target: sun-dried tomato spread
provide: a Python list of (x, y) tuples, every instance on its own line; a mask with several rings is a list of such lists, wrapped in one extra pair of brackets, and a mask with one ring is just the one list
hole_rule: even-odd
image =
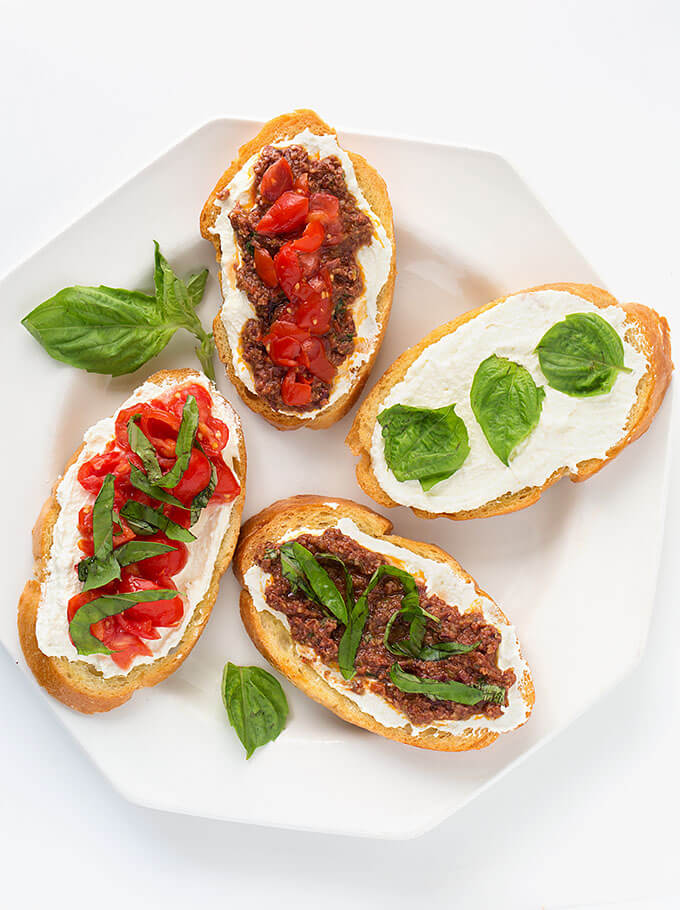
[[(189, 530), (208, 503), (230, 503), (241, 491), (237, 480), (221, 454), (230, 437), (227, 425), (212, 415), (212, 398), (206, 387), (191, 382), (119, 411), (115, 423), (115, 435), (103, 451), (83, 463), (77, 474), (80, 485), (93, 496), (93, 503), (79, 510), (81, 563), (72, 570), (87, 582), (86, 570), (107, 578), (118, 574), (104, 585), (87, 589), (70, 599), (67, 610), (69, 624), (82, 606), (104, 596), (177, 589), (173, 579), (186, 565), (193, 536)], [(145, 642), (162, 637), (157, 629), (177, 626), (183, 619), (184, 604), (180, 595), (169, 599), (141, 601), (112, 615), (107, 615), (90, 625), (90, 633), (110, 651), (113, 661), (125, 671), (136, 656), (153, 654)], [(178, 461), (180, 444), (185, 448), (187, 464), (174, 485), (157, 480), (155, 485), (147, 473), (148, 463), (132, 449), (129, 425), (134, 424), (142, 443), (166, 479)], [(194, 436), (178, 444), (186, 403), (194, 399)], [(142, 545), (160, 544), (159, 553), (132, 563), (130, 557), (144, 554), (140, 546), (129, 548), (134, 541)], [(105, 484), (108, 497), (101, 496)], [(121, 554), (129, 553), (127, 562)]]
[[(407, 617), (400, 614), (388, 624), (401, 607), (404, 590), (399, 579), (387, 576), (377, 583), (367, 596), (368, 611), (354, 663), (356, 673), (350, 685), (355, 692), (370, 691), (382, 696), (418, 726), (449, 720), (463, 720), (480, 713), (489, 718), (500, 717), (507, 702), (507, 690), (516, 682), (513, 669), (500, 670), (497, 658), (501, 636), (497, 628), (487, 622), (481, 612), (472, 611), (460, 612), (457, 607), (428, 592), (421, 581), (414, 579), (420, 608), (433, 616), (426, 623), (421, 654), (450, 641), (471, 648), (466, 653), (455, 653), (442, 659), (423, 659), (407, 656), (396, 656), (385, 647), (385, 632), (390, 643), (406, 640), (409, 634)], [(279, 545), (262, 547), (255, 562), (272, 577), (264, 592), (268, 607), (287, 616), (293, 640), (311, 649), (326, 665), (337, 666), (340, 641), (345, 630), (343, 624), (322, 605), (313, 601), (283, 573)], [(313, 554), (340, 591), (346, 590), (345, 569), (350, 574), (355, 599), (367, 590), (369, 581), (379, 567), (389, 563), (384, 557), (367, 549), (337, 529), (329, 529), (318, 536), (302, 535), (294, 539)], [(483, 700), (471, 705), (400, 690), (393, 682), (390, 671), (396, 663), (400, 669), (422, 681), (456, 682), (473, 687), (487, 686), (501, 695), (495, 702)]]
[(237, 286), (247, 295), (257, 317), (246, 322), (241, 333), (242, 356), (252, 370), (256, 392), (273, 408), (305, 411), (322, 407), (328, 400), (337, 369), (354, 351), (356, 330), (351, 306), (364, 290), (363, 276), (356, 260), (356, 251), (371, 240), (374, 228), (369, 217), (360, 210), (348, 189), (342, 165), (337, 156), (313, 159), (302, 146), (294, 145), (281, 149), (270, 146), (264, 147), (254, 167), (255, 178), (251, 205), (234, 207), (229, 216), (242, 259), (236, 273)]

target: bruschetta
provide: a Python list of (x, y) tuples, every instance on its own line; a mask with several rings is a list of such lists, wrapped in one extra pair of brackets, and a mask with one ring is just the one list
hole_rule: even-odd
[(391, 205), (383, 178), (359, 155), (343, 150), (334, 131), (311, 110), (299, 110), (270, 121), (246, 144), (219, 180), (203, 208), (200, 221), (201, 234), (213, 243), (220, 269), (223, 304), (214, 322), (214, 337), (219, 355), (243, 402), (281, 430), (328, 427), (342, 417), (356, 401), (380, 348), (390, 312), (395, 275), (395, 247)]
[(396, 360), (361, 404), (346, 442), (360, 460), (355, 471), (362, 490), (383, 506), (406, 505), (424, 519), (442, 516), (458, 520), (508, 513), (534, 504), (545, 490), (565, 475), (578, 482), (590, 477), (647, 430), (662, 401), (673, 370), (667, 320), (643, 305), (618, 302), (610, 293), (591, 285), (565, 283), (536, 287), (500, 298), (435, 330)]
[(452, 557), (438, 547), (392, 535), (390, 521), (353, 501), (312, 496), (299, 496), (277, 502), (245, 523), (234, 559), (234, 571), (243, 588), (240, 606), (244, 626), (262, 655), (297, 687), (344, 720), (390, 739), (431, 750), (458, 751), (483, 748), (527, 721), (534, 703), (533, 682), (515, 631), (501, 610)]
[(230, 563), (237, 541), (245, 493), (246, 451), (238, 415), (204, 374), (185, 369), (157, 372), (133, 392), (113, 416), (101, 420), (87, 431), (83, 442), (56, 483), (34, 529), (35, 572), (24, 588), (18, 608), (18, 632), (25, 659), (40, 685), (61, 702), (83, 713), (107, 711), (127, 701), (136, 689), (157, 684), (180, 666), (202, 633), (216, 599), (219, 579)]

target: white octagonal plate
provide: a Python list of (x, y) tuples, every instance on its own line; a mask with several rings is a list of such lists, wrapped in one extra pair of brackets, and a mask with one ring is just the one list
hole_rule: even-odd
[[(80, 716), (40, 692), (100, 769), (127, 799), (144, 806), (244, 822), (377, 837), (409, 837), (432, 828), (573, 720), (637, 663), (643, 648), (653, 602), (664, 515), (670, 412), (668, 399), (648, 434), (587, 484), (558, 483), (536, 505), (518, 514), (470, 522), (422, 521), (401, 507), (390, 512), (399, 534), (435, 542), (453, 554), (493, 596), (516, 625), (536, 683), (536, 708), (528, 724), (483, 752), (436, 754), (393, 743), (346, 724), (283, 682), (292, 708), (286, 731), (247, 762), (223, 711), (218, 684), (224, 662), (263, 663), (241, 626), (237, 608), (238, 586), (231, 572), (224, 576), (211, 621), (191, 656), (174, 676), (153, 690), (139, 691), (128, 704), (103, 716)], [(111, 412), (146, 375), (161, 367), (196, 366), (188, 339), (175, 339), (161, 357), (132, 376), (115, 379), (85, 374), (52, 361), (20, 325), (20, 317), (61, 287), (76, 283), (141, 288), (152, 287), (152, 238), (180, 272), (207, 265), (212, 273), (201, 312), (206, 324), (220, 305), (213, 248), (199, 236), (198, 219), (203, 200), (242, 142), (254, 134), (256, 123), (221, 119), (208, 124), (160, 158), (5, 278), (0, 287), (4, 354), (2, 366), (4, 425), (21, 444), (21, 457), (4, 445), (4, 514), (13, 518), (1, 524), (6, 603), (0, 619), (0, 639), (24, 669), (15, 627), (15, 603), (31, 569), (30, 530), (51, 485), (91, 423)], [(365, 156), (386, 178), (394, 207), (399, 271), (392, 315), (374, 378), (404, 349), (434, 327), (501, 294), (550, 281), (598, 282), (595, 274), (503, 158), (481, 151), (365, 135), (341, 135), (342, 143)], [(352, 416), (323, 432), (279, 433), (244, 407), (218, 366), (218, 384), (241, 413), (248, 447), (247, 516), (282, 496), (308, 492), (350, 497), (368, 503), (354, 480), (354, 460), (343, 443)], [(625, 287), (613, 291), (625, 300)]]

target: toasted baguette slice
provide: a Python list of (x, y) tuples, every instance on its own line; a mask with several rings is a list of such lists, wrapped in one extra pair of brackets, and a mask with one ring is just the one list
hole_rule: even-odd
[[(238, 353), (232, 350), (220, 311), (215, 318), (213, 328), (217, 349), (229, 377), (245, 404), (280, 430), (292, 430), (305, 426), (316, 430), (329, 427), (345, 415), (357, 399), (365, 383), (380, 348), (389, 317), (396, 274), (392, 210), (384, 180), (360, 155), (348, 151), (361, 192), (382, 224), (392, 247), (391, 264), (388, 276), (377, 297), (377, 315), (378, 333), (368, 359), (353, 372), (351, 384), (347, 391), (331, 403), (315, 411), (306, 412), (308, 416), (276, 410), (246, 386), (235, 370), (234, 360)], [(227, 264), (223, 263), (220, 236), (213, 229), (220, 210), (220, 194), (248, 160), (270, 144), (292, 138), (307, 129), (317, 135), (330, 135), (337, 139), (336, 132), (313, 111), (302, 109), (278, 117), (266, 123), (255, 137), (240, 149), (238, 156), (220, 178), (205, 204), (200, 217), (200, 228), (202, 236), (213, 243), (220, 268), (220, 284), (225, 298), (223, 270)]]
[[(126, 702), (138, 688), (155, 685), (173, 673), (187, 657), (203, 631), (217, 596), (219, 579), (230, 564), (237, 540), (245, 496), (246, 456), (245, 444), (238, 417), (226, 401), (221, 399), (233, 415), (232, 427), (237, 433), (237, 451), (231, 467), (242, 489), (231, 505), (229, 524), (222, 539), (206, 594), (196, 607), (180, 641), (167, 655), (148, 663), (133, 666), (127, 673), (106, 677), (86, 661), (45, 655), (39, 647), (36, 626), (42, 593), (42, 586), (46, 579), (53, 542), (53, 532), (60, 513), (57, 491), (63, 476), (55, 483), (51, 496), (44, 505), (33, 532), (34, 576), (25, 586), (18, 607), (18, 632), (25, 659), (40, 685), (66, 705), (85, 714), (108, 711)], [(155, 372), (147, 381), (165, 387), (175, 384), (182, 385), (203, 376), (191, 369)], [(84, 442), (65, 467), (64, 474), (75, 463), (84, 447)], [(222, 396), (211, 383), (210, 391), (213, 401)]]
[(258, 550), (264, 545), (274, 545), (304, 528), (320, 531), (336, 527), (342, 518), (350, 519), (358, 529), (379, 543), (387, 543), (446, 566), (462, 581), (473, 586), (474, 606), (479, 609), (479, 598), (483, 598), (485, 619), (510, 636), (516, 647), (516, 657), (511, 665), (516, 671), (517, 683), (512, 687), (510, 705), (519, 717), (511, 728), (521, 726), (528, 718), (534, 705), (534, 688), (529, 669), (521, 656), (514, 630), (503, 613), (451, 556), (436, 546), (391, 535), (392, 525), (386, 518), (353, 501), (328, 497), (301, 495), (278, 501), (250, 519), (243, 526), (234, 560), (234, 573), (243, 587), (240, 602), (241, 615), (247, 632), (262, 655), (304, 693), (348, 722), (393, 740), (426, 749), (445, 751), (462, 751), (486, 747), (497, 739), (501, 731), (494, 729), (494, 721), (480, 715), (467, 721), (456, 721), (456, 731), (444, 732), (433, 727), (421, 728), (412, 726), (405, 716), (401, 725), (385, 726), (327, 682), (311, 661), (300, 654), (288, 628), (274, 613), (256, 607), (246, 577), (254, 562)]
[[(625, 341), (644, 356), (648, 366), (636, 386), (634, 402), (629, 412), (622, 435), (608, 448), (605, 457), (591, 458), (578, 462), (575, 470), (563, 466), (551, 473), (543, 483), (499, 496), (472, 509), (453, 508), (444, 510), (418, 508), (405, 501), (420, 518), (446, 517), (455, 520), (493, 516), (520, 510), (535, 503), (546, 489), (566, 475), (573, 481), (582, 481), (592, 476), (629, 444), (645, 432), (661, 404), (673, 370), (670, 345), (670, 331), (666, 320), (650, 308), (634, 303), (621, 304), (609, 293), (595, 286), (570, 283), (557, 283), (539, 286), (500, 298), (482, 307), (464, 314), (428, 334), (421, 342), (405, 351), (388, 369), (366, 398), (357, 412), (346, 442), (352, 452), (361, 458), (356, 468), (357, 479), (362, 489), (379, 504), (390, 507), (400, 504), (380, 486), (371, 457), (372, 440), (377, 417), (387, 396), (404, 377), (411, 366), (426, 349), (462, 326), (512, 297), (539, 291), (555, 290), (568, 292), (601, 308), (616, 306), (625, 311), (624, 332)], [(455, 376), (456, 362), (450, 362), (451, 375)]]

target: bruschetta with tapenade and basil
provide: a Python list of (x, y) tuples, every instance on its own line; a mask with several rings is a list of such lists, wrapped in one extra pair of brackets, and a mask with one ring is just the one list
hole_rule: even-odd
[(251, 638), (264, 657), (301, 690), (345, 720), (391, 739), (432, 750), (459, 751), (487, 747), (502, 733), (519, 727), (529, 718), (534, 702), (533, 683), (515, 632), (502, 611), (453, 558), (438, 547), (391, 535), (392, 523), (371, 510), (347, 500), (300, 495), (274, 504), (244, 524), (234, 560), (234, 571), (242, 586), (241, 616)]
[(395, 276), (394, 236), (391, 207), (383, 178), (359, 155), (343, 150), (334, 131), (311, 110), (299, 110), (268, 122), (246, 146), (220, 179), (203, 208), (200, 223), (202, 235), (214, 244), (219, 264), (223, 304), (214, 322), (214, 341), (229, 376), (246, 404), (280, 429), (326, 428), (345, 415), (360, 393), (380, 347), (389, 316)]
[(612, 295), (594, 286), (567, 283), (540, 286), (498, 299), (439, 328), (401, 355), (382, 377), (358, 410), (346, 443), (360, 459), (356, 473), (361, 488), (382, 506), (407, 505), (420, 517), (476, 518), (512, 512), (535, 503), (543, 491), (565, 475), (578, 482), (587, 479), (647, 430), (662, 401), (673, 370), (667, 321), (645, 305), (619, 303)]
[(229, 565), (236, 545), (245, 493), (246, 453), (239, 417), (209, 379), (195, 371), (186, 369), (155, 373), (112, 415), (90, 428), (45, 505), (34, 531), (35, 575), (25, 586), (18, 608), (18, 632), (27, 663), (41, 685), (66, 705), (84, 713), (107, 711), (127, 701), (138, 687), (155, 685), (177, 669), (190, 652), (204, 628), (216, 598), (219, 579)]

